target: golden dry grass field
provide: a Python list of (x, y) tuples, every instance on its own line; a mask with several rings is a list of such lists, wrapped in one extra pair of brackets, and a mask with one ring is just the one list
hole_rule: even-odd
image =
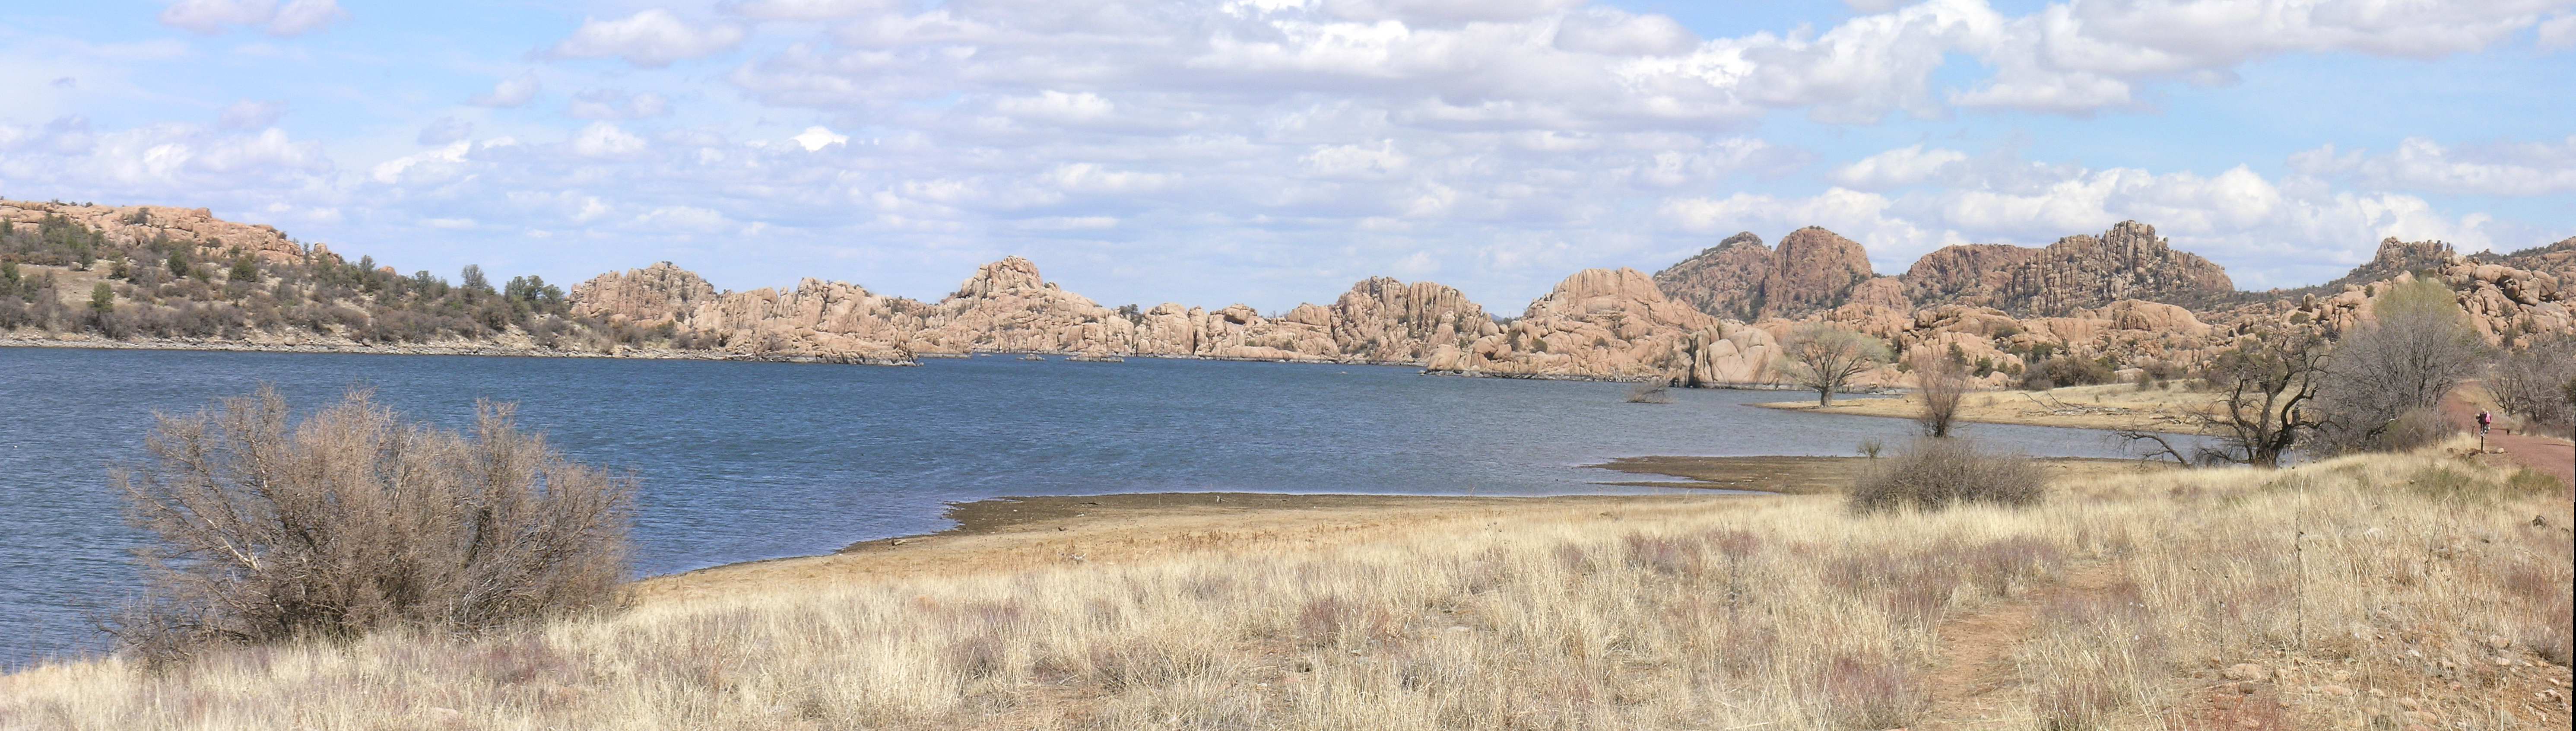
[(2567, 486), (2476, 457), (2433, 452), (2345, 458), (2288, 470), (2118, 470), (2060, 479), (2044, 506), (1854, 516), (1831, 494), (1760, 497), (1696, 495), (1560, 500), (1435, 500), (1426, 503), (1052, 518), (1003, 531), (645, 581), (633, 609), (502, 636), (461, 640), (384, 634), (348, 644), (239, 649), (160, 676), (112, 659), (48, 666), (0, 678), (0, 728), (71, 729), (2043, 729), (2568, 729), (2571, 505)]

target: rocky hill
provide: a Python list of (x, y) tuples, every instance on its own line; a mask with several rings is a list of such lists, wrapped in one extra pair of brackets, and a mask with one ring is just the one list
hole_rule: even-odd
[[(2444, 243), (2383, 241), (2377, 257), (2337, 282), (2298, 290), (2240, 293), (2217, 265), (2172, 247), (2136, 221), (2038, 248), (1985, 244), (1947, 247), (1924, 257), (1901, 276), (1875, 276), (1860, 244), (1818, 227), (1790, 232), (1776, 249), (1743, 232), (1650, 277), (1629, 268), (1578, 271), (1506, 322), (1449, 286), (1376, 277), (1359, 281), (1333, 301), (1266, 316), (1248, 305), (1108, 307), (1045, 280), (1035, 262), (1013, 256), (982, 266), (936, 303), (879, 294), (855, 284), (808, 278), (790, 289), (722, 290), (671, 262), (601, 275), (564, 291), (527, 276), (497, 287), (472, 270), (457, 284), (424, 272), (402, 277), (366, 258), (353, 263), (267, 227), (218, 221), (201, 209), (0, 202), (0, 342), (175, 347), (473, 352), (901, 363), (925, 356), (993, 352), (1407, 364), (1440, 373), (1506, 377), (1653, 380), (1703, 386), (1779, 381), (1778, 341), (1800, 323), (1829, 322), (1882, 338), (1906, 358), (1953, 357), (1999, 385), (2054, 357), (2159, 372), (2189, 369), (2241, 333), (2269, 327), (2316, 327), (2333, 334), (2362, 319), (2388, 281), (2438, 276), (2491, 342), (2576, 329), (2576, 238), (2508, 254), (2462, 256)], [(1906, 369), (1889, 366), (1863, 380), (1901, 385)]]

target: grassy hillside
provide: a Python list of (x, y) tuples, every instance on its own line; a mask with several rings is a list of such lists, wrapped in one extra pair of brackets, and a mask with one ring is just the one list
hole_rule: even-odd
[(901, 550), (704, 572), (651, 581), (632, 611), (480, 640), (377, 636), (349, 645), (242, 650), (157, 678), (114, 659), (47, 667), (0, 679), (0, 728), (1067, 728), (2399, 728), (2566, 729), (2571, 566), (2569, 490), (2552, 480), (2441, 453), (2347, 458), (2280, 472), (2221, 470), (2135, 472), (2063, 482), (2044, 507), (1854, 517), (1832, 495), (1525, 503), (1526, 507), (1322, 514), (1289, 522), (1165, 523), (1119, 533), (1040, 532), (948, 549), (960, 554), (882, 574), (870, 568), (907, 562)]

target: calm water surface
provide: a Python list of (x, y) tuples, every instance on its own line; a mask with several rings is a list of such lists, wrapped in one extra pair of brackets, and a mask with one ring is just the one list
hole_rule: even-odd
[[(405, 414), (462, 427), (479, 398), (519, 402), (521, 420), (577, 459), (640, 474), (639, 570), (656, 574), (745, 560), (827, 552), (854, 541), (944, 529), (944, 504), (1001, 496), (1176, 491), (1247, 491), (1526, 495), (1652, 491), (1590, 484), (1618, 476), (1578, 466), (1631, 455), (1848, 455), (1862, 439), (1903, 440), (1913, 427), (1902, 420), (1824, 416), (1743, 406), (1796, 396), (1777, 392), (1675, 391), (1672, 405), (1624, 404), (1624, 384), (1426, 377), (1411, 368), (1135, 359), (1116, 364), (1020, 361), (1009, 356), (929, 361), (915, 368), (717, 362), (0, 348), (0, 667), (101, 646), (87, 619), (132, 591), (127, 551), (136, 541), (105, 481), (109, 464), (137, 460), (154, 412), (191, 412), (211, 399), (274, 384), (305, 411), (360, 383)], [(2103, 432), (1970, 424), (1974, 435), (2040, 456), (2117, 456), (2120, 447)]]

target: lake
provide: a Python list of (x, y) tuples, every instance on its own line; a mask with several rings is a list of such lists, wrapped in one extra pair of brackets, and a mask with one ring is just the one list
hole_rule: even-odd
[[(905, 368), (736, 362), (0, 348), (0, 543), (0, 667), (103, 646), (87, 620), (133, 591), (127, 550), (137, 542), (106, 482), (110, 464), (138, 460), (155, 412), (185, 412), (269, 382), (307, 411), (360, 384), (403, 413), (456, 427), (469, 423), (477, 398), (519, 402), (521, 426), (542, 431), (572, 458), (640, 475), (638, 569), (651, 575), (754, 559), (829, 552), (854, 541), (942, 530), (944, 504), (1002, 496), (1181, 491), (1527, 495), (1656, 491), (1591, 483), (1631, 478), (1579, 466), (1632, 455), (1849, 455), (1864, 438), (1899, 443), (1915, 429), (1909, 421), (1764, 410), (1744, 404), (1800, 398), (1789, 392), (1674, 390), (1672, 404), (1625, 404), (1626, 384), (1422, 376), (1414, 368), (1143, 359), (1119, 363), (1031, 362), (1007, 356), (931, 360)], [(2120, 456), (2120, 444), (2103, 432), (1969, 424), (1969, 434), (2039, 456)]]

